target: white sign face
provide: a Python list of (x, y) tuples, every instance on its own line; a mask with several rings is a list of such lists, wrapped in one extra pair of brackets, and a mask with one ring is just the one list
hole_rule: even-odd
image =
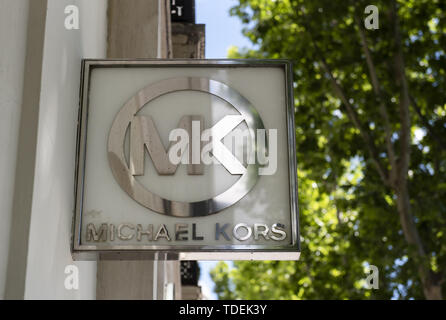
[(84, 60), (83, 67), (79, 121), (76, 184), (76, 213), (74, 226), (73, 253), (76, 258), (82, 258), (85, 253), (106, 254), (111, 258), (138, 255), (145, 258), (159, 258), (161, 254), (168, 258), (191, 260), (215, 260), (258, 259), (297, 260), (299, 256), (299, 245), (293, 93), (290, 62), (280, 60), (149, 60), (127, 61), (105, 60)]

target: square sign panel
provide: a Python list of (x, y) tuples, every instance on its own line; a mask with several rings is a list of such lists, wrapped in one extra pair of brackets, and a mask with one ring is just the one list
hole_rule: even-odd
[(88, 253), (116, 259), (250, 260), (255, 259), (297, 260), (299, 256), (299, 245), (293, 93), (290, 62), (282, 60), (145, 60), (129, 61), (107, 60), (83, 60), (78, 139), (76, 182), (76, 203), (73, 244), (73, 255), (80, 260)]

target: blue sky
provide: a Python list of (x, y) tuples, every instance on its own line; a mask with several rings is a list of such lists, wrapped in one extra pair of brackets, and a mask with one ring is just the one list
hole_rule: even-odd
[(217, 300), (217, 295), (213, 292), (214, 284), (210, 276), (210, 271), (215, 267), (218, 262), (219, 261), (201, 261), (199, 262), (200, 270), (200, 275), (199, 284), (201, 287), (204, 298), (210, 300)]
[(226, 58), (228, 48), (232, 45), (239, 47), (251, 47), (251, 41), (242, 35), (241, 31), (243, 27), (238, 17), (230, 17), (229, 12), (230, 8), (234, 6), (238, 3), (238, 0), (196, 0), (196, 24), (206, 24), (206, 58), (210, 59), (215, 58)]
[[(229, 12), (230, 8), (236, 5), (239, 1), (235, 0), (196, 0), (196, 24), (206, 24), (206, 48), (205, 50), (207, 59), (218, 58), (226, 58), (228, 48), (232, 45), (239, 47), (252, 47), (250, 41), (242, 35), (241, 31), (243, 27), (240, 21), (237, 17), (230, 17)], [(207, 299), (218, 299), (213, 290), (214, 286), (209, 274), (210, 270), (214, 268), (217, 262), (205, 261), (200, 262), (201, 271), (199, 284), (202, 288), (202, 292)]]

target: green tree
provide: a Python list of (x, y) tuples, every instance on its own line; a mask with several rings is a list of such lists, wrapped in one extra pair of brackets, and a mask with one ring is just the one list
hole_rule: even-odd
[[(294, 62), (297, 150), (300, 191), (299, 195), (301, 216), (302, 258), (300, 262), (237, 262), (234, 269), (224, 271), (222, 264), (213, 274), (219, 296), (228, 297), (227, 290), (237, 298), (390, 298), (394, 296), (406, 298), (442, 299), (445, 291), (446, 249), (446, 131), (445, 68), (446, 29), (445, 2), (440, 0), (374, 1), (379, 10), (379, 30), (368, 30), (364, 28), (365, 10), (370, 1), (296, 0), (239, 0), (239, 4), (230, 11), (246, 25), (244, 33), (255, 45), (256, 50), (239, 50), (233, 47), (228, 54), (233, 58), (288, 58)], [(380, 269), (380, 290), (365, 290), (361, 281), (366, 275), (363, 270), (370, 263)]]

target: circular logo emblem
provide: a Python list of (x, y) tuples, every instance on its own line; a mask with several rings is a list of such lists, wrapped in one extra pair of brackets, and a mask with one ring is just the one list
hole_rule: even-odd
[(253, 150), (256, 150), (256, 133), (258, 129), (264, 129), (264, 125), (258, 113), (249, 101), (238, 92), (221, 82), (201, 77), (182, 77), (163, 80), (150, 85), (142, 89), (127, 102), (118, 113), (115, 118), (110, 131), (108, 141), (108, 160), (114, 177), (122, 189), (133, 199), (143, 206), (158, 213), (178, 217), (192, 217), (212, 215), (236, 203), (252, 190), (259, 177), (258, 171), (259, 167), (257, 163), (247, 165), (246, 170), (234, 184), (222, 193), (206, 200), (193, 202), (176, 201), (163, 198), (146, 189), (135, 177), (130, 165), (126, 161), (124, 149), (125, 135), (138, 111), (151, 101), (156, 98), (169, 93), (188, 90), (204, 92), (218, 97), (230, 104), (239, 112), (248, 128)]

